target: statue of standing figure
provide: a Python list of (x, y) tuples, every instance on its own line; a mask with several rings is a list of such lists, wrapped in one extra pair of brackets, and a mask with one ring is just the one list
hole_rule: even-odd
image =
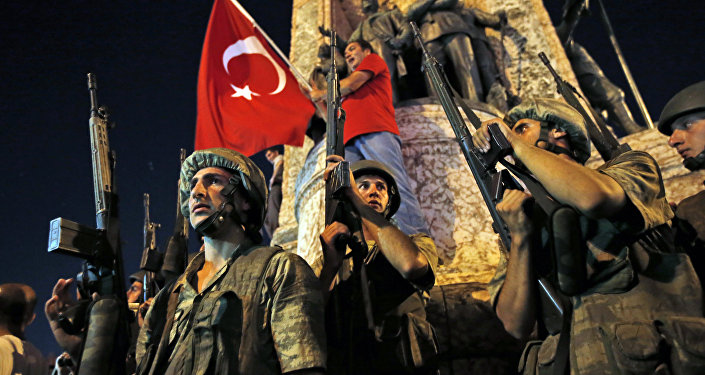
[[(458, 5), (458, 0), (418, 0), (410, 6), (406, 15), (408, 20), (417, 22), (426, 50), (442, 64), (453, 69), (446, 69), (451, 84), (466, 100), (486, 102), (503, 111), (507, 111), (507, 90), (502, 83), (494, 54), (484, 30), (485, 26), (498, 29), (506, 25), (506, 16), (503, 12), (492, 14), (476, 9), (465, 8)], [(430, 83), (426, 82), (430, 92)]]
[(573, 40), (573, 32), (579, 21), (587, 10), (588, 4), (587, 0), (565, 0), (561, 22), (556, 28), (556, 32), (563, 45), (580, 87), (590, 104), (599, 110), (606, 111), (608, 119), (612, 125), (616, 126), (626, 133), (632, 134), (646, 129), (635, 122), (631, 113), (626, 104), (624, 92), (607, 78), (599, 66), (584, 47)]
[[(381, 10), (377, 0), (362, 0), (362, 10), (366, 17), (350, 35), (349, 41), (364, 40), (369, 43), (376, 54), (383, 58), (390, 72), (393, 96), (393, 103), (397, 103), (399, 99), (399, 82), (406, 74), (406, 67), (401, 55), (403, 50), (410, 47), (413, 37), (410, 26), (403, 15), (397, 8), (390, 10)], [(341, 55), (345, 49), (347, 42), (339, 38), (336, 43)], [(329, 30), (320, 28), (321, 33), (326, 36), (330, 36)]]

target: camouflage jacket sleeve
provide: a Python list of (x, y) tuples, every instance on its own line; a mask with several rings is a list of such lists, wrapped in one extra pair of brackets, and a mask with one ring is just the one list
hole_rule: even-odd
[(136, 363), (139, 364), (143, 358), (147, 350), (147, 347), (151, 344), (152, 332), (151, 326), (153, 325), (153, 316), (152, 312), (154, 304), (150, 306), (145, 316), (143, 324), (139, 331), (136, 344)]
[(418, 279), (412, 280), (412, 283), (418, 288), (424, 290), (430, 290), (435, 283), (435, 279), (438, 263), (438, 255), (436, 246), (432, 238), (426, 234), (422, 233), (418, 233), (410, 236), (410, 238), (427, 260), (429, 265), (429, 269), (425, 275)]
[(623, 189), (630, 203), (622, 212), (613, 222), (616, 227), (623, 231), (634, 233), (638, 233), (665, 223), (673, 217), (673, 212), (665, 197), (665, 190), (659, 167), (655, 160), (648, 153), (639, 151), (631, 151), (620, 155), (599, 168), (598, 171), (613, 178)]
[(326, 347), (324, 325), (324, 306), (319, 283), (313, 272), (306, 262), (300, 256), (290, 253), (283, 252), (278, 254), (272, 259), (267, 275), (268, 284), (271, 288), (271, 329), (274, 345), (280, 364), (283, 373), (300, 370), (326, 367)]

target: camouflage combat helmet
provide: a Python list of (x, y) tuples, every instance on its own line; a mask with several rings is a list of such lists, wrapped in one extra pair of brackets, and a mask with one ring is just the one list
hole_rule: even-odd
[(505, 121), (512, 126), (519, 120), (524, 118), (536, 120), (541, 122), (541, 135), (539, 139), (546, 142), (548, 141), (547, 135), (549, 130), (554, 127), (568, 133), (573, 150), (572, 155), (577, 162), (584, 163), (590, 158), (591, 146), (584, 118), (574, 108), (560, 100), (545, 98), (534, 98), (525, 100), (519, 105), (511, 109), (505, 116)]
[(658, 130), (662, 133), (670, 136), (673, 131), (671, 126), (675, 120), (682, 116), (701, 111), (705, 111), (705, 81), (701, 81), (687, 87), (679, 92), (668, 101), (661, 113), (658, 124)]
[(268, 191), (264, 176), (260, 169), (247, 157), (236, 151), (224, 148), (213, 148), (204, 150), (197, 150), (186, 159), (182, 165), (180, 176), (180, 193), (181, 211), (185, 218), (189, 218), (190, 214), (189, 207), (190, 181), (199, 170), (209, 167), (219, 167), (235, 172), (233, 177), (229, 183), (238, 185), (245, 193), (247, 199), (253, 207), (248, 216), (248, 222), (244, 224), (247, 232), (252, 236), (260, 229), (264, 221)]
[(378, 176), (384, 179), (388, 186), (388, 190), (389, 202), (384, 212), (385, 218), (391, 218), (396, 212), (400, 206), (401, 200), (397, 184), (393, 175), (387, 166), (383, 163), (372, 160), (361, 160), (351, 164), (351, 169), (355, 178), (365, 175), (373, 175)]
[(143, 270), (139, 270), (129, 275), (129, 280), (130, 284), (134, 283), (135, 281), (144, 282), (144, 277), (146, 273), (147, 272)]

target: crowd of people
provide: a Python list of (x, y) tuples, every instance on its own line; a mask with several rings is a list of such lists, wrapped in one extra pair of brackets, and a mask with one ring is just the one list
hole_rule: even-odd
[[(154, 299), (141, 300), (142, 278), (136, 274), (125, 297), (138, 305), (133, 320), (133, 347), (127, 356), (126, 372), (141, 374), (433, 374), (438, 372), (438, 342), (424, 310), (425, 296), (434, 284), (439, 257), (405, 170), (387, 66), (365, 40), (347, 42), (344, 55), (351, 75), (339, 82), (347, 119), (345, 126), (345, 158), (330, 155), (324, 176), (327, 180), (339, 162), (350, 161), (350, 185), (342, 193), (359, 220), (360, 230), (334, 220), (320, 233), (321, 251), (318, 274), (298, 255), (261, 243), (260, 228), (267, 222), (269, 236), (274, 227), (267, 215), (268, 194), (282, 181), (278, 173), (269, 182), (250, 158), (230, 149), (197, 150), (181, 165), (180, 211), (203, 240), (202, 249), (192, 258), (182, 275), (164, 285)], [(512, 146), (514, 163), (529, 173), (561, 207), (571, 208), (576, 219), (569, 251), (565, 251), (549, 215), (541, 221), (532, 213), (534, 195), (509, 188), (496, 208), (511, 232), (511, 247), (501, 250), (502, 258), (489, 288), (491, 305), (508, 333), (528, 342), (519, 369), (524, 374), (564, 373), (696, 374), (705, 372), (705, 329), (701, 284), (690, 259), (701, 259), (705, 237), (705, 193), (700, 193), (673, 207), (667, 200), (659, 166), (650, 154), (640, 151), (627, 151), (594, 170), (584, 165), (592, 149), (584, 118), (560, 99), (526, 98), (503, 117), (485, 121), (472, 140), (479, 153), (490, 150), (489, 125), (497, 125)], [(1, 284), (0, 289), (0, 375), (48, 373), (40, 353), (23, 337), (24, 328), (32, 322), (36, 295), (24, 284)], [(705, 81), (678, 92), (662, 111), (658, 127), (692, 170), (705, 168)], [(73, 281), (60, 279), (44, 308), (54, 335), (66, 353), (57, 359), (56, 374), (73, 372), (91, 345), (80, 332), (68, 332), (59, 321), (63, 311), (74, 303), (69, 291)], [(313, 101), (321, 101), (327, 93), (316, 89), (307, 93)], [(273, 149), (268, 158), (277, 168), (281, 162)], [(364, 244), (361, 254), (350, 245), (354, 240)], [(574, 272), (556, 273), (556, 263)], [(547, 303), (545, 295), (558, 297)]]

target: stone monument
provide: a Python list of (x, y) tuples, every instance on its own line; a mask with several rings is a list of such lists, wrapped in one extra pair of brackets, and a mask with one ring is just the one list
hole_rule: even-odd
[[(483, 371), (490, 374), (514, 373), (522, 345), (509, 338), (494, 315), (485, 286), (492, 277), (499, 258), (496, 233), (492, 232), (490, 218), (442, 108), (431, 98), (397, 103), (396, 118), (401, 134), (405, 164), (443, 263), (439, 269), (429, 308), (429, 319), (435, 325), (446, 360), (442, 364), (442, 373), (461, 374)], [(489, 28), (486, 34), (496, 38), (503, 37), (502, 64), (512, 90), (521, 98), (536, 96), (557, 97), (555, 83), (537, 56), (538, 52), (544, 51), (558, 72), (578, 88), (577, 80), (541, 0), (465, 0), (464, 5), (489, 12), (506, 11), (510, 31), (502, 34)], [(324, 184), (322, 177), (326, 149), (323, 144), (314, 145), (308, 137), (302, 148), (286, 146), (282, 204), (279, 218), (280, 224), (271, 241), (290, 251), (295, 252), (312, 264), (320, 254), (319, 235), (324, 227)], [(293, 0), (291, 61), (301, 72), (308, 72), (316, 63), (317, 48), (323, 40), (317, 26), (332, 27), (346, 39), (363, 17), (359, 0)], [(633, 148), (650, 152), (661, 165), (669, 201), (676, 202), (702, 188), (703, 172), (691, 173), (683, 168), (679, 156), (666, 145), (665, 137), (655, 130), (648, 130), (624, 138)], [(491, 107), (477, 103), (471, 106), (482, 119), (503, 115)], [(380, 1), (380, 6), (390, 9), (396, 5), (403, 13), (414, 0)], [(602, 162), (595, 152), (588, 165), (593, 167)]]

